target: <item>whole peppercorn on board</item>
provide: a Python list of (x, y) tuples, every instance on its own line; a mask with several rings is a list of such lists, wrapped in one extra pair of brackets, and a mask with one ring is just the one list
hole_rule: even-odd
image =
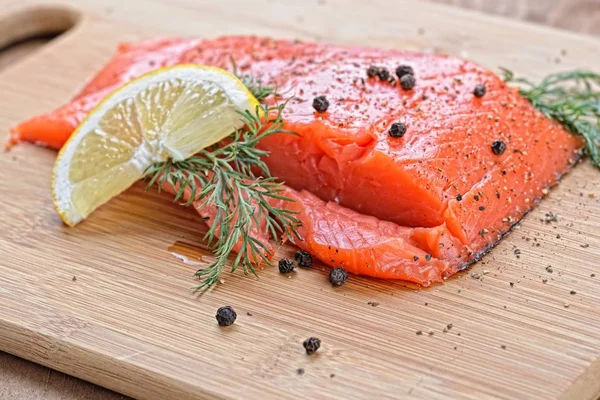
[[(136, 186), (75, 230), (64, 228), (50, 206), (48, 180), (55, 152), (21, 145), (0, 157), (5, 176), (0, 182), (7, 195), (1, 207), (0, 348), (136, 397), (299, 397), (398, 397), (401, 393), (417, 398), (519, 398), (594, 398), (600, 391), (598, 384), (600, 345), (596, 329), (600, 324), (598, 267), (600, 211), (597, 173), (586, 162), (576, 167), (515, 232), (469, 271), (441, 285), (424, 290), (353, 276), (341, 287), (333, 288), (327, 279), (330, 270), (315, 260), (311, 269), (297, 268), (292, 274), (280, 274), (276, 266), (260, 271), (260, 280), (227, 274), (218, 289), (198, 299), (186, 293), (195, 266), (180, 262), (172, 253), (200, 262), (212, 256), (203, 247), (200, 217)], [(162, 35), (185, 34), (210, 38), (220, 34), (249, 33), (334, 43), (448, 53), (472, 60), (493, 70), (501, 64), (535, 80), (559, 69), (598, 66), (599, 43), (587, 38), (431, 6), (385, 2), (349, 8), (343, 1), (320, 4), (266, 2), (239, 15), (240, 1), (208, 6), (185, 3), (167, 8), (158, 2), (140, 7), (135, 16), (116, 3), (103, 8), (78, 1), (83, 17), (57, 9), (14, 14), (15, 5), (3, 6), (1, 27), (12, 27), (14, 37), (33, 29), (53, 28), (81, 18), (79, 25), (38, 54), (0, 74), (1, 100), (0, 125), (6, 134), (13, 124), (65, 102), (110, 56), (118, 42)], [(234, 325), (223, 331), (214, 321), (217, 308), (231, 304), (239, 315)], [(381, 21), (386, 9), (411, 8), (411, 15), (399, 25), (396, 17)], [(313, 335), (322, 341), (318, 354), (308, 359), (302, 342)], [(281, 246), (275, 258), (294, 258), (295, 247)], [(334, 28), (328, 22), (343, 15), (344, 22)]]

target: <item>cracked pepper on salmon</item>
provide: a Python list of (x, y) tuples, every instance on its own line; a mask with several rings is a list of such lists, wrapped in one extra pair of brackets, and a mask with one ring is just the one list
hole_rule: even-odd
[[(266, 138), (259, 145), (271, 153), (265, 160), (272, 174), (287, 184), (286, 195), (295, 201), (286, 205), (297, 212), (303, 226), (298, 230), (303, 239), (294, 242), (324, 263), (357, 274), (416, 282), (425, 286), (456, 273), (478, 259), (518, 222), (579, 158), (583, 141), (540, 113), (492, 72), (463, 59), (393, 50), (345, 47), (253, 37), (225, 37), (212, 40), (166, 39), (121, 45), (113, 59), (70, 103), (49, 114), (36, 117), (15, 127), (11, 133), (11, 144), (26, 140), (59, 149), (86, 115), (104, 96), (133, 78), (158, 67), (186, 63), (211, 65), (232, 70), (232, 58), (241, 70), (276, 87), (283, 98), (292, 98), (283, 112), (285, 128), (297, 132), (298, 136), (280, 134)], [(393, 72), (401, 65), (413, 68), (414, 86), (402, 84)], [(390, 78), (366, 74), (370, 66), (390, 70)], [(329, 104), (317, 112), (312, 101), (323, 95)]]

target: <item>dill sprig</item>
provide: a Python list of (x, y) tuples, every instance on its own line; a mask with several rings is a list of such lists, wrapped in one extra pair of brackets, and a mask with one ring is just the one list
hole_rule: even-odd
[(509, 83), (515, 83), (520, 85), (520, 94), (526, 98), (530, 103), (548, 117), (557, 121), (572, 133), (583, 137), (586, 142), (585, 150), (596, 167), (600, 168), (600, 74), (588, 71), (574, 71), (552, 74), (543, 79), (540, 83), (536, 84), (524, 78), (515, 78), (514, 73), (506, 69), (502, 69), (505, 81)]
[(272, 95), (277, 95), (276, 90), (276, 86), (270, 85), (263, 85), (262, 81), (249, 74), (244, 74), (239, 71), (235, 60), (231, 56), (231, 61), (233, 73), (248, 89), (259, 102), (263, 102), (264, 99)]
[(287, 103), (282, 103), (276, 106), (257, 106), (254, 112), (249, 111), (239, 112), (244, 128), (236, 130), (227, 140), (202, 150), (192, 157), (183, 161), (169, 161), (156, 163), (147, 169), (145, 175), (149, 180), (148, 187), (158, 184), (159, 191), (163, 183), (171, 185), (175, 192), (175, 201), (180, 201), (186, 194), (190, 196), (183, 204), (190, 205), (196, 201), (200, 207), (212, 207), (216, 213), (205, 236), (215, 255), (215, 261), (206, 268), (197, 271), (196, 275), (202, 281), (194, 290), (202, 292), (216, 284), (237, 244), (242, 244), (232, 264), (232, 273), (241, 265), (245, 274), (251, 272), (256, 275), (255, 265), (262, 261), (269, 263), (269, 247), (252, 235), (259, 232), (275, 238), (280, 234), (297, 237), (298, 220), (292, 211), (272, 206), (268, 200), (294, 201), (282, 195), (284, 188), (270, 174), (267, 165), (260, 159), (269, 153), (256, 147), (260, 140), (277, 133), (294, 133), (283, 129), (282, 112)]

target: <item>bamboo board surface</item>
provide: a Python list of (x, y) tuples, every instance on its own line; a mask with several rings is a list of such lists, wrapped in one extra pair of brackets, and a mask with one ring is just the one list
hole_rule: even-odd
[[(0, 167), (7, 172), (0, 181), (5, 196), (0, 211), (0, 349), (136, 397), (163, 398), (223, 397), (396, 398), (405, 395), (416, 398), (595, 398), (600, 392), (600, 283), (597, 257), (600, 253), (600, 183), (590, 164), (579, 165), (522, 225), (470, 272), (487, 273), (481, 282), (467, 274), (432, 289), (416, 290), (393, 283), (357, 278), (336, 291), (327, 284), (325, 267), (299, 272), (288, 279), (269, 268), (262, 272), (259, 282), (239, 275), (225, 276), (225, 285), (200, 299), (188, 294), (194, 267), (178, 261), (171, 252), (208, 258), (201, 241), (203, 230), (199, 217), (164, 198), (144, 193), (139, 185), (104, 208), (76, 229), (65, 228), (54, 214), (49, 197), (48, 179), (55, 152), (26, 145), (0, 155)], [(15, 122), (63, 103), (106, 61), (119, 41), (168, 34), (187, 34), (208, 37), (230, 33), (252, 33), (333, 42), (439, 51), (470, 58), (493, 69), (502, 64), (534, 79), (559, 69), (600, 65), (600, 42), (581, 36), (428, 5), (410, 5), (411, 17), (400, 19), (387, 9), (403, 10), (403, 2), (371, 1), (368, 6), (349, 6), (344, 1), (312, 2), (255, 1), (253, 8), (243, 7), (244, 1), (199, 2), (181, 0), (167, 7), (159, 1), (107, 2), (72, 2), (82, 17), (54, 9), (36, 11), (33, 28), (54, 30), (79, 20), (79, 25), (32, 57), (0, 73), (0, 136)], [(1, 38), (27, 34), (28, 26), (13, 15), (28, 6), (21, 1), (1, 6), (0, 26)], [(230, 303), (240, 315), (233, 329), (218, 329), (214, 320), (215, 309)], [(301, 346), (303, 338), (314, 335), (324, 342), (318, 356), (307, 358)], [(557, 223), (539, 221), (550, 211), (560, 215)], [(291, 255), (293, 248), (284, 247), (277, 256)], [(431, 330), (435, 334), (416, 336), (416, 330)], [(450, 322), (454, 326), (447, 334), (441, 331)], [(555, 273), (549, 274), (544, 268), (551, 263)], [(520, 259), (513, 252), (515, 247), (521, 250)], [(20, 18), (32, 20), (30, 11)]]

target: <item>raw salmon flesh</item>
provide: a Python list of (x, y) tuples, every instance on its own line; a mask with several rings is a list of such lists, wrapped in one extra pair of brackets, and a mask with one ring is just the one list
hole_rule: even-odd
[[(165, 39), (121, 45), (113, 59), (70, 103), (49, 114), (35, 117), (12, 129), (11, 144), (28, 140), (59, 149), (84, 117), (105, 95), (133, 78), (158, 67), (186, 63), (213, 65), (232, 70), (232, 58), (244, 74), (251, 74), (267, 85), (276, 85), (281, 96), (291, 99), (284, 111), (285, 128), (299, 133), (299, 137), (285, 134), (270, 136), (259, 145), (271, 153), (265, 160), (271, 172), (288, 186), (287, 195), (296, 201), (285, 205), (300, 213), (302, 240), (295, 243), (330, 266), (341, 266), (356, 274), (417, 282), (425, 286), (442, 280), (476, 261), (518, 222), (578, 159), (583, 142), (543, 115), (493, 73), (468, 61), (455, 58), (391, 50), (343, 47), (255, 37), (224, 37), (213, 40)], [(392, 76), (399, 65), (412, 66), (416, 83), (413, 88), (403, 88), (397, 78), (392, 81), (366, 75), (370, 65), (388, 69)], [(312, 100), (323, 95), (330, 102), (326, 112), (315, 112)], [(407, 128), (403, 136), (389, 134), (393, 123), (402, 123)], [(476, 85), (485, 85), (485, 96), (473, 95)]]

